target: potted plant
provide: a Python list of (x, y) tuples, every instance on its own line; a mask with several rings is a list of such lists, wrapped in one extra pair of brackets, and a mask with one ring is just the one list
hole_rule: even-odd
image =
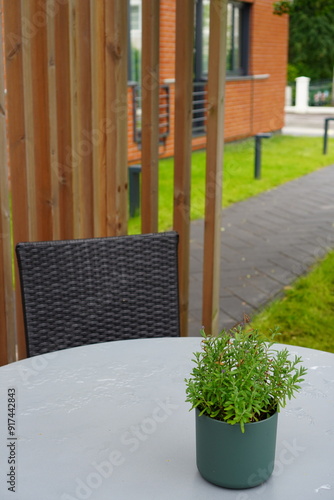
[(186, 399), (196, 410), (196, 453), (198, 470), (205, 479), (217, 485), (229, 488), (247, 488), (256, 486), (269, 478), (274, 468), (277, 422), (277, 413), (300, 388), (300, 384), (304, 379), (307, 370), (301, 365), (301, 357), (296, 356), (290, 360), (287, 348), (277, 349), (273, 348), (277, 331), (271, 332), (269, 340), (256, 330), (242, 329), (240, 326), (229, 331), (222, 331), (218, 337), (207, 336), (202, 329), (202, 351), (194, 353), (195, 366), (192, 371), (190, 378), (186, 380)]

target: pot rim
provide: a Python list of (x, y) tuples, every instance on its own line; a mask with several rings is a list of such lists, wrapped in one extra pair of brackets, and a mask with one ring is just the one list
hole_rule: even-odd
[[(240, 425), (240, 423), (238, 422), (234, 424), (231, 424), (225, 421), (220, 420), (209, 416), (205, 414), (199, 415), (200, 411), (198, 408), (195, 408), (196, 412), (196, 418), (200, 418), (205, 417), (205, 418), (215, 422), (227, 425), (232, 427)], [(277, 409), (274, 413), (267, 418), (254, 422), (248, 422), (244, 424), (246, 428), (246, 426), (251, 426), (262, 423), (267, 422), (278, 415), (278, 411)]]

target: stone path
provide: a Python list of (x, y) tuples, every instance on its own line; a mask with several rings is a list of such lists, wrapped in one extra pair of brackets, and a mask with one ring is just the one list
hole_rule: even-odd
[[(307, 272), (311, 264), (334, 247), (334, 164), (281, 186), (270, 191), (236, 204), (223, 210), (221, 236), (221, 259), (220, 328), (228, 328), (243, 319), (243, 313), (251, 315), (277, 296), (299, 276)], [(191, 235), (189, 336), (198, 336), (201, 325), (203, 254), (203, 221), (192, 221)]]
[[(324, 137), (325, 118), (334, 118), (333, 108), (327, 108), (323, 107), (316, 110), (313, 108), (311, 113), (300, 114), (296, 113), (285, 113), (285, 125), (282, 130), (283, 135), (318, 137)], [(334, 137), (334, 121), (330, 121), (329, 124), (328, 137)], [(319, 111), (316, 113), (313, 111)]]

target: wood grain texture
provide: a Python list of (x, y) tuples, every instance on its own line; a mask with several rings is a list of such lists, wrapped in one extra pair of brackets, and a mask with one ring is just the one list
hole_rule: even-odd
[(190, 196), (192, 120), (192, 93), (188, 90), (192, 88), (193, 76), (193, 54), (194, 32), (193, 26), (194, 12), (194, 0), (177, 1), (176, 12), (176, 59), (175, 106), (174, 179), (174, 218), (173, 226), (179, 235), (179, 270), (181, 335), (186, 337), (188, 330), (189, 277), (190, 231)]
[(92, 69), (91, 74), (92, 96), (92, 138), (93, 160), (93, 202), (94, 224), (94, 236), (101, 237), (107, 235), (106, 200), (106, 185), (105, 181), (106, 173), (106, 78), (105, 51), (105, 4), (104, 0), (91, 0), (90, 4), (91, 10), (91, 53)]
[[(28, 202), (26, 159), (26, 135), (24, 113), (23, 68), (23, 55), (22, 46), (25, 40), (21, 30), (21, 0), (4, 0), (3, 4), (4, 12), (4, 42), (7, 98), (7, 129), (11, 192), (13, 227), (13, 237), (14, 245), (20, 241), (27, 241), (29, 237), (29, 216), (30, 208)], [(14, 349), (16, 339), (19, 360), (25, 357), (25, 344), (23, 320), (18, 274), (15, 266), (15, 280), (16, 324), (17, 332), (10, 332), (9, 340), (11, 344), (10, 351)]]
[(73, 237), (74, 233), (73, 179), (73, 173), (71, 157), (72, 146), (71, 105), (70, 55), (69, 5), (63, 2), (58, 4), (57, 13), (54, 20), (55, 24), (55, 55), (56, 89), (56, 111), (57, 133), (57, 156), (54, 160), (51, 165), (53, 176), (53, 186), (59, 197), (59, 235), (60, 239), (68, 239)]
[(223, 119), (225, 87), (226, 61), (226, 32), (227, 10), (227, 0), (211, 0), (210, 7), (209, 67), (208, 80), (207, 143), (206, 186), (205, 224), (204, 245), (203, 291), (203, 301), (202, 322), (207, 334), (217, 335), (219, 327), (219, 298), (220, 276), (220, 251), (221, 229), (222, 191), (222, 173), (223, 151)]
[(47, 43), (47, 25), (46, 0), (30, 0), (22, 2), (22, 6), (30, 3), (29, 21), (35, 28), (34, 34), (25, 45), (30, 46), (30, 53), (28, 57), (24, 57), (24, 69), (30, 64), (29, 84), (24, 86), (27, 91), (24, 100), (26, 120), (26, 131), (28, 132), (30, 125), (29, 120), (30, 106), (32, 102), (32, 136), (34, 152), (32, 160), (33, 164), (27, 161), (28, 175), (28, 190), (29, 204), (35, 212), (31, 213), (29, 219), (35, 221), (34, 231), (30, 236), (30, 240), (47, 240), (52, 239), (53, 231), (52, 203), (51, 186), (49, 117), (48, 68)]
[(92, 129), (91, 116), (91, 69), (90, 46), (90, 0), (70, 0), (69, 5), (69, 27), (70, 49), (70, 77), (71, 99), (71, 127), (72, 143), (70, 164), (72, 169), (74, 220), (74, 237), (79, 238), (93, 237), (93, 199), (92, 176), (92, 146), (91, 133)]
[[(9, 188), (9, 178), (7, 149), (6, 128), (6, 108), (5, 91), (6, 87), (3, 44), (0, 44), (0, 204), (1, 208), (0, 219), (0, 366), (15, 360), (15, 344), (11, 340), (12, 334), (15, 330), (14, 294), (11, 259), (10, 211)], [(0, 3), (0, 40), (2, 40), (3, 34), (3, 11)]]
[(107, 235), (122, 235), (127, 233), (128, 205), (128, 179), (127, 156), (127, 41), (127, 24), (128, 20), (127, 9), (127, 2), (120, 0), (111, 0), (106, 3), (105, 13), (106, 55), (106, 171), (107, 197)]
[(49, 139), (49, 160), (48, 164), (50, 173), (50, 184), (51, 194), (50, 198), (52, 222), (52, 239), (60, 239), (61, 232), (60, 227), (60, 206), (59, 202), (60, 186), (57, 169), (53, 167), (58, 161), (58, 131), (57, 108), (57, 89), (56, 66), (56, 24), (55, 19), (57, 3), (53, 0), (47, 0), (45, 6), (48, 12), (54, 12), (54, 15), (47, 15), (47, 75), (48, 97), (48, 117)]
[(159, 135), (159, 0), (142, 0), (142, 7), (142, 118), (142, 180), (141, 199), (142, 233), (158, 232), (158, 157)]

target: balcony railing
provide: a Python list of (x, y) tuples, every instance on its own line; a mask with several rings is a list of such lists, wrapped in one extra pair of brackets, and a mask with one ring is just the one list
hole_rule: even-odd
[[(163, 143), (170, 133), (170, 90), (169, 85), (161, 85), (159, 95), (159, 142)], [(133, 85), (133, 113), (134, 135), (134, 142), (141, 145), (142, 125), (141, 115), (142, 107), (142, 96), (141, 87), (138, 85)]]
[[(192, 128), (193, 136), (202, 136), (206, 134), (207, 99), (207, 86), (206, 82), (194, 82), (193, 91), (193, 103)], [(170, 86), (166, 84), (160, 86), (159, 99), (159, 142), (163, 144), (170, 133)], [(132, 86), (133, 112), (133, 130), (134, 142), (141, 145), (142, 127), (141, 115), (142, 107), (142, 94), (140, 85), (136, 84)]]
[(201, 136), (206, 134), (206, 128), (207, 106), (207, 86), (206, 82), (193, 82), (193, 105), (192, 128), (193, 136)]

